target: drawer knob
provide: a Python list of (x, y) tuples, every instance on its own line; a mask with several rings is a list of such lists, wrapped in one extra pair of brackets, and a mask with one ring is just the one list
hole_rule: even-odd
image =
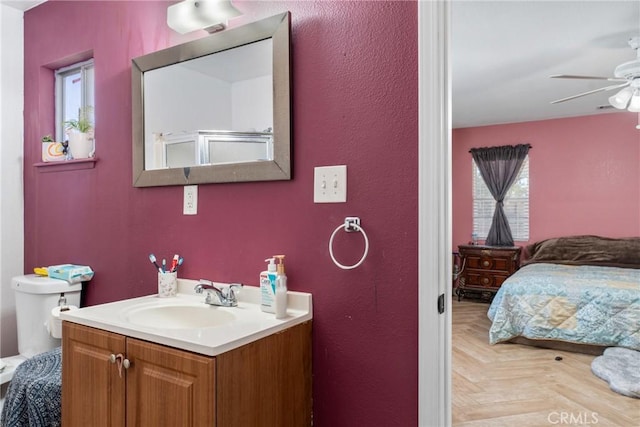
[(491, 263), (487, 260), (484, 260), (482, 263), (483, 267), (488, 267), (490, 264)]
[(486, 278), (486, 277), (482, 279), (483, 284), (485, 284), (485, 285), (489, 283), (490, 282), (489, 278)]

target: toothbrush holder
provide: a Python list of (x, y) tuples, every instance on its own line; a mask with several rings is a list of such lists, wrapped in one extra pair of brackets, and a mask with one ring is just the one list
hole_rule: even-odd
[(175, 297), (177, 292), (177, 272), (168, 272), (162, 273), (158, 272), (158, 297)]

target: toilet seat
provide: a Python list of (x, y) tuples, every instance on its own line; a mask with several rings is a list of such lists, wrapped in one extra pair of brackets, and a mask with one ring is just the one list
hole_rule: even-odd
[(22, 363), (28, 359), (21, 355), (17, 355), (4, 358), (0, 359), (0, 366), (5, 365), (4, 369), (0, 373), (0, 385), (7, 383), (12, 379), (15, 371), (18, 366)]

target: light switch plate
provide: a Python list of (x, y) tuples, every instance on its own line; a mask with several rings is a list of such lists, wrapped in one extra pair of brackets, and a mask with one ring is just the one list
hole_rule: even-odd
[(339, 165), (337, 166), (314, 167), (314, 203), (341, 203), (346, 202), (347, 194), (347, 165)]

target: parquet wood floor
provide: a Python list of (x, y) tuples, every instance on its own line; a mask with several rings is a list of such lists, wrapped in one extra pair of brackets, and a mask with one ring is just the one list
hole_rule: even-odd
[[(640, 400), (620, 395), (610, 390), (608, 384), (594, 375), (590, 369), (591, 361), (596, 356), (513, 344), (488, 345), (488, 335), (490, 320), (486, 317), (489, 304), (471, 300), (453, 301), (452, 350), (452, 417), (454, 427), (495, 427), (594, 426), (640, 427)], [(563, 357), (559, 362), (555, 360), (556, 356)]]

